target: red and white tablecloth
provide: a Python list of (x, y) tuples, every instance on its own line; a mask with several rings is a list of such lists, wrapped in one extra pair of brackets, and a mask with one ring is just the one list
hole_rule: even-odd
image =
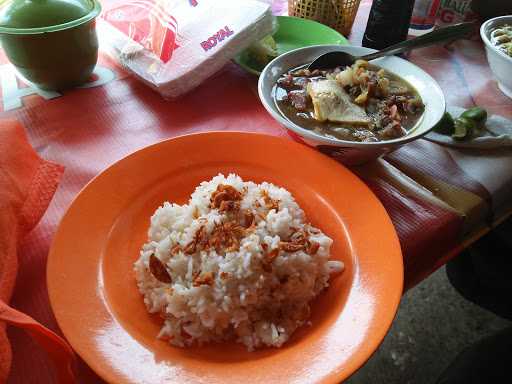
[[(206, 131), (250, 131), (288, 137), (288, 133), (268, 115), (259, 102), (255, 89), (256, 79), (231, 63), (195, 91), (178, 100), (167, 101), (119, 68), (107, 57), (102, 55), (95, 73), (95, 80), (84, 87), (60, 94), (35, 90), (21, 83), (5, 59), (0, 69), (0, 117), (16, 117), (26, 127), (31, 143), (41, 156), (66, 167), (61, 184), (48, 210), (40, 223), (26, 239), (19, 253), (20, 267), (12, 305), (54, 330), (59, 331), (48, 301), (45, 276), (46, 259), (52, 238), (60, 219), (74, 197), (89, 180), (115, 161), (138, 149), (161, 140), (185, 134)], [(383, 202), (399, 234), (404, 256), (406, 285), (410, 287), (430, 274), (460, 248), (468, 238), (508, 214), (512, 207), (512, 150), (489, 151), (451, 150), (425, 140), (418, 140), (371, 164), (352, 168)], [(464, 40), (450, 46), (425, 49), (414, 52), (409, 59), (430, 73), (443, 88), (449, 104), (467, 107), (477, 104), (486, 107), (490, 112), (512, 118), (512, 101), (501, 94), (493, 80), (480, 42)], [(9, 384), (51, 383), (55, 380), (51, 364), (30, 338), (21, 331), (10, 328), (9, 333), (15, 354)], [(350, 39), (355, 45), (360, 43), (371, 1), (363, 1)], [(83, 383), (102, 382), (82, 363), (81, 376)], [(275, 4), (276, 10), (282, 12), (282, 1)]]

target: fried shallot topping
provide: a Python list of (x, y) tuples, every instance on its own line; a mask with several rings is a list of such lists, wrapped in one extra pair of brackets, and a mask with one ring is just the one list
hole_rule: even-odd
[(269, 264), (273, 262), (279, 255), (279, 251), (281, 251), (277, 248), (276, 248), (265, 254), (265, 262), (269, 263)]
[[(279, 248), (275, 248), (270, 251), (265, 253), (261, 264), (263, 270), (267, 272), (271, 272), (272, 270), (272, 262), (279, 256), (280, 250)], [(267, 244), (262, 243), (262, 248), (266, 251), (268, 247)]]
[(198, 274), (195, 278), (193, 282), (193, 286), (196, 287), (203, 285), (207, 285), (211, 286), (212, 285), (214, 281), (214, 277), (213, 272), (206, 272)]
[(230, 252), (238, 250), (240, 245), (240, 240), (245, 234), (245, 229), (239, 224), (235, 221), (231, 221), (231, 222), (216, 224), (212, 232), (208, 241), (208, 247), (213, 248), (218, 252), (221, 252), (224, 248), (226, 252)]
[(320, 246), (321, 245), (317, 242), (313, 241), (309, 241), (306, 250), (307, 253), (311, 255), (315, 255), (317, 252)]
[(292, 228), (294, 231), (288, 241), (283, 241), (279, 242), (279, 247), (268, 251), (268, 246), (265, 242), (260, 244), (264, 252), (264, 256), (261, 264), (264, 271), (271, 272), (273, 262), (279, 255), (281, 250), (282, 251), (291, 253), (303, 250), (310, 255), (314, 255), (318, 252), (320, 245), (318, 242), (309, 240), (309, 235), (305, 231)]
[(240, 201), (242, 197), (241, 193), (233, 187), (229, 185), (219, 184), (216, 190), (212, 193), (211, 198), (211, 207), (219, 209), (220, 212), (235, 211), (240, 209)]
[(193, 239), (190, 243), (185, 246), (184, 250), (185, 254), (191, 254), (195, 253), (197, 249), (205, 248), (205, 247), (208, 243), (208, 236), (205, 229), (204, 225), (199, 228), (195, 234)]
[(204, 226), (200, 227), (194, 236), (193, 240), (185, 246), (184, 251), (185, 254), (192, 254), (198, 251), (214, 248), (219, 254), (223, 251), (228, 252), (237, 251), (240, 246), (240, 240), (246, 235), (246, 231), (236, 220), (224, 223), (216, 223), (211, 233), (208, 235)]
[[(228, 212), (234, 214), (229, 216), (230, 221), (215, 223), (213, 230), (208, 235), (206, 225), (202, 225), (195, 234), (193, 240), (183, 248), (183, 252), (190, 255), (200, 251), (212, 249), (219, 253), (238, 251), (240, 247), (240, 242), (242, 238), (256, 229), (256, 218), (266, 220), (265, 215), (260, 212), (254, 212), (249, 209), (240, 212), (240, 203), (243, 194), (230, 185), (219, 184), (210, 197), (211, 207), (217, 209), (221, 212)], [(317, 242), (309, 241), (309, 235), (319, 232), (308, 225), (304, 231), (296, 228), (291, 228), (293, 233), (287, 241), (281, 241), (278, 248), (268, 251), (268, 244), (261, 244), (265, 255), (263, 261), (265, 270), (271, 268), (271, 264), (281, 251), (292, 253), (302, 250), (311, 255), (316, 254), (320, 246)], [(279, 210), (279, 200), (275, 200), (270, 197), (267, 191), (263, 190), (261, 194), (267, 210)], [(177, 245), (170, 250), (173, 255), (182, 249)]]
[(289, 242), (280, 242), (279, 244), (279, 248), (284, 251), (287, 252), (296, 252), (301, 250), (304, 249), (305, 245), (306, 244), (301, 244)]
[(194, 254), (196, 251), (197, 247), (197, 243), (194, 241), (191, 242), (185, 246), (184, 251), (185, 254)]
[(274, 209), (276, 212), (279, 211), (279, 201), (271, 198), (266, 190), (262, 190), (261, 193), (262, 196), (265, 203), (265, 207), (269, 210), (270, 210)]
[(307, 243), (307, 239), (306, 234), (302, 231), (295, 231), (290, 237), (288, 242), (281, 241), (279, 244), (280, 249), (286, 252), (296, 252), (305, 248)]
[(301, 230), (295, 230), (290, 237), (290, 242), (297, 244), (304, 244), (306, 241), (307, 243), (307, 236), (305, 232)]
[(238, 211), (240, 208), (240, 202), (236, 201), (224, 200), (225, 201), (221, 201), (219, 208), (219, 212), (223, 212)]
[(243, 226), (247, 229), (253, 227), (254, 224), (255, 226), (255, 217), (253, 213), (249, 210), (247, 210), (244, 212), (243, 219)]
[(155, 278), (161, 282), (166, 283), (172, 283), (172, 279), (167, 269), (162, 261), (157, 257), (153, 254), (152, 254), (149, 259), (149, 269), (151, 273)]
[(279, 245), (280, 249), (286, 252), (296, 252), (302, 250), (311, 255), (316, 254), (320, 246), (320, 244), (314, 241), (309, 240), (308, 233), (301, 230), (298, 230), (291, 235), (289, 241), (285, 242), (281, 241)]
[(229, 278), (229, 273), (225, 272), (221, 272), (220, 274), (220, 278), (224, 280)]

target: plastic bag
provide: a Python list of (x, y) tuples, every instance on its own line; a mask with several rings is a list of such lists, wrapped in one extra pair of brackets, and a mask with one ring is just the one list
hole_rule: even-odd
[(231, 59), (253, 42), (271, 33), (273, 26), (273, 18), (268, 4), (255, 0), (133, 0), (102, 0), (103, 12), (98, 21), (98, 34), (101, 46), (123, 66), (165, 97), (176, 97), (191, 90), (222, 67)]
[(175, 47), (175, 41), (177, 30), (177, 22), (174, 17), (165, 10), (160, 4), (150, 0), (132, 1), (127, 2), (113, 1), (109, 1), (105, 2), (104, 8), (111, 6), (104, 11), (101, 17), (125, 35), (148, 50), (151, 51), (165, 63), (169, 62)]

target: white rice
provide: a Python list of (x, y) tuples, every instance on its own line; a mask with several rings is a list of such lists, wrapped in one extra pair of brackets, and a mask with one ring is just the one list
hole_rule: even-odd
[[(169, 340), (171, 344), (182, 347), (214, 341), (233, 340), (246, 345), (249, 350), (263, 346), (280, 347), (298, 327), (308, 322), (310, 301), (328, 286), (330, 273), (342, 271), (344, 266), (340, 261), (328, 261), (332, 240), (320, 231), (306, 223), (304, 213), (287, 190), (265, 182), (258, 184), (243, 181), (239, 176), (231, 174), (227, 177), (220, 174), (210, 181), (201, 183), (192, 194), (188, 204), (179, 205), (166, 202), (153, 214), (147, 240), (134, 267), (139, 290), (150, 313), (160, 313), (164, 321), (159, 337)], [(210, 247), (199, 247), (191, 254), (184, 253), (188, 244), (194, 241), (197, 232), (202, 226), (209, 237), (217, 224), (235, 220), (248, 210), (254, 214), (256, 224), (245, 231), (239, 241), (239, 249), (220, 250)], [(212, 207), (211, 196), (221, 184), (232, 186), (242, 195), (238, 217), (236, 212), (222, 212)], [(308, 248), (293, 252), (283, 251), (281, 242), (290, 241), (290, 236), (299, 230), (307, 234), (308, 244), (319, 243), (315, 252)], [(172, 282), (163, 282), (155, 278), (149, 267), (151, 254), (155, 256), (162, 262)], [(197, 277), (211, 271), (209, 284), (193, 284)], [(276, 257), (269, 262), (268, 253), (279, 248), (281, 243), (281, 249)], [(278, 209), (269, 209), (268, 198), (278, 203)]]

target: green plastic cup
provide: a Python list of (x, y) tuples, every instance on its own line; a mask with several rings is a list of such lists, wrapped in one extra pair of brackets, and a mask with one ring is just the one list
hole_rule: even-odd
[(95, 25), (95, 19), (101, 11), (101, 7), (97, 0), (16, 0), (2, 5), (0, 13), (0, 40), (7, 57), (23, 77), (42, 89), (49, 90), (63, 90), (77, 86), (86, 82), (90, 77), (97, 62), (98, 54), (98, 43)]

